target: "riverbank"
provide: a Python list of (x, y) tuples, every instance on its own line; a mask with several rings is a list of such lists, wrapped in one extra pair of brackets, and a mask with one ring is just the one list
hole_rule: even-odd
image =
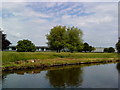
[(26, 69), (39, 68), (54, 67), (61, 66), (72, 65), (83, 64), (98, 63), (102, 63), (115, 62), (119, 62), (118, 55), (119, 54), (113, 53), (72, 53), (64, 52), (60, 53), (52, 52), (3, 52), (2, 55), (2, 63), (3, 61), (2, 69), (3, 71), (10, 70), (17, 70)]

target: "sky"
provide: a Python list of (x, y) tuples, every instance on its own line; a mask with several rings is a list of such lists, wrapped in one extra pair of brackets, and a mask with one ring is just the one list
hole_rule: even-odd
[(47, 40), (45, 35), (49, 33), (52, 28), (57, 25), (67, 26), (71, 27), (73, 26), (77, 27), (83, 31), (83, 38), (84, 42), (86, 42), (95, 47), (109, 47), (112, 46), (113, 48), (118, 40), (118, 3), (116, 2), (3, 2), (0, 11), (1, 12), (0, 17), (2, 17), (2, 22), (0, 22), (0, 26), (4, 32), (5, 33), (7, 34), (7, 39), (11, 41), (12, 45), (16, 45), (19, 40), (27, 39), (32, 41), (36, 46), (43, 46), (43, 45), (47, 46)]

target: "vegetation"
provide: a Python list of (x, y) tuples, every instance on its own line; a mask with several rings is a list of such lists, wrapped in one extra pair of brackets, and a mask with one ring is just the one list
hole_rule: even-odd
[(97, 61), (99, 59), (104, 59), (105, 61), (105, 58), (108, 58), (108, 60), (111, 58), (118, 58), (117, 54), (115, 53), (71, 53), (67, 52), (69, 53), (63, 52), (59, 53), (51, 52), (17, 52), (3, 51), (2, 54), (2, 60), (3, 66), (6, 65), (7, 65), (11, 62), (23, 61), (32, 60), (38, 59), (41, 60), (41, 63), (65, 63), (63, 62), (69, 63), (78, 62), (78, 61), (80, 62), (81, 60), (85, 62), (91, 60), (95, 60)]
[(8, 49), (6, 48), (11, 44), (9, 40), (6, 39), (6, 34), (3, 34), (1, 30), (0, 33), (2, 33), (2, 50)]
[(82, 51), (86, 52), (90, 52), (94, 50), (95, 50), (95, 48), (91, 46), (90, 47), (88, 43), (84, 43)]
[(59, 52), (63, 49), (66, 48), (70, 50), (72, 52), (82, 45), (82, 40), (83, 42), (82, 38), (82, 34), (83, 34), (81, 30), (77, 28), (73, 27), (69, 28), (71, 27), (66, 28), (66, 26), (55, 26), (55, 27), (51, 29), (50, 34), (47, 35), (48, 44), (52, 50), (57, 50), (55, 51)]
[(17, 46), (16, 47), (18, 52), (35, 52), (36, 51), (36, 47), (35, 46), (31, 41), (27, 40), (21, 40), (17, 42)]
[(120, 53), (120, 36), (119, 39), (117, 43), (116, 44), (116, 48), (118, 53)]
[(82, 32), (80, 29), (73, 27), (69, 28), (71, 27), (67, 28), (66, 35), (67, 39), (66, 37), (66, 46), (70, 51), (71, 52), (75, 51), (76, 50), (81, 48), (82, 49), (81, 45), (82, 47), (82, 40), (83, 42), (82, 37), (83, 33)]
[(104, 52), (108, 52), (108, 48), (104, 48)]
[(112, 53), (116, 51), (115, 50), (113, 47), (108, 47), (110, 48), (104, 48), (104, 52)]
[(47, 42), (48, 45), (48, 47), (49, 45), (52, 50), (56, 50), (57, 52), (61, 52), (59, 51), (65, 47), (65, 45), (66, 41), (65, 43), (66, 39), (65, 37), (66, 31), (66, 27), (64, 26), (57, 26), (53, 28), (52, 28), (49, 35), (47, 35), (48, 44)]
[(109, 47), (108, 52), (111, 53), (115, 52), (115, 49), (113, 47)]

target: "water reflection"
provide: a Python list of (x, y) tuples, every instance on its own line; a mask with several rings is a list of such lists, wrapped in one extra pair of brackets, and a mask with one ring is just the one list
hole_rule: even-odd
[(49, 88), (54, 87), (61, 88), (59, 87), (67, 88), (74, 87), (72, 88), (80, 87), (84, 88), (85, 87), (98, 87), (96, 88), (105, 87), (118, 87), (118, 76), (117, 78), (118, 73), (116, 70), (116, 68), (119, 72), (119, 76), (120, 74), (120, 63), (116, 64), (110, 64), (110, 62), (107, 66), (107, 64), (103, 65), (103, 64), (98, 65), (98, 64), (77, 65), (61, 67), (57, 67), (53, 68), (54, 67), (43, 69), (39, 69), (23, 70), (11, 71), (3, 72), (3, 79), (2, 77), (3, 83), (2, 82), (3, 88), (9, 87), (12, 88), (18, 87), (16, 88)]
[(120, 73), (120, 62), (119, 64), (118, 62), (116, 67), (119, 73)]
[(71, 68), (59, 70), (52, 70), (48, 71), (46, 75), (49, 80), (50, 84), (54, 87), (72, 87), (76, 86), (74, 87), (81, 86), (83, 80), (82, 75), (82, 70), (79, 66), (79, 68)]
[(118, 71), (118, 86), (120, 90), (120, 63), (117, 63), (116, 67)]

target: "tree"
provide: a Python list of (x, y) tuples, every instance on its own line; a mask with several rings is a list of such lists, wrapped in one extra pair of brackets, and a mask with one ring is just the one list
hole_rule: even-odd
[(66, 40), (65, 36), (66, 32), (66, 27), (64, 26), (56, 26), (52, 28), (50, 32), (50, 34), (45, 35), (47, 36), (48, 44), (47, 42), (48, 46), (53, 50), (56, 50), (57, 52), (61, 52), (59, 51), (65, 47)]
[(112, 47), (108, 47), (110, 48), (104, 48), (104, 52), (106, 52), (110, 53), (115, 52), (115, 49)]
[(35, 46), (31, 41), (27, 40), (21, 40), (17, 42), (17, 46), (16, 47), (18, 52), (35, 52), (36, 51), (36, 47)]
[(77, 50), (78, 52), (82, 52), (84, 46), (85, 45), (81, 44), (77, 46)]
[(90, 46), (89, 47), (89, 52), (96, 50), (95, 49), (94, 47)]
[(11, 44), (9, 40), (6, 39), (6, 34), (3, 34), (1, 30), (0, 33), (1, 35), (2, 33), (2, 50), (8, 49), (6, 48)]
[(104, 52), (108, 52), (109, 49), (108, 48), (104, 48)]
[(109, 53), (115, 52), (115, 49), (113, 47), (109, 47), (108, 50)]
[(83, 51), (87, 52), (87, 50), (88, 52), (90, 48), (88, 43), (84, 43)]
[(120, 36), (119, 39), (117, 43), (116, 44), (116, 48), (118, 53), (120, 53)]
[(72, 52), (75, 50), (77, 50), (77, 47), (81, 45), (83, 40), (82, 41), (82, 36), (83, 34), (81, 30), (77, 28), (73, 27), (69, 28), (71, 27), (66, 28), (66, 26), (55, 26), (55, 27), (51, 29), (50, 34), (47, 35), (47, 37), (48, 43), (47, 43), (50, 47), (52, 50), (56, 50), (58, 52), (62, 51), (60, 50), (66, 48), (70, 50)]
[(71, 51), (69, 52), (73, 52), (73, 51), (78, 49), (79, 47), (79, 49), (82, 48), (82, 43), (83, 39), (82, 41), (83, 32), (79, 29), (74, 27), (69, 28), (71, 27), (67, 28), (66, 37), (66, 47)]

